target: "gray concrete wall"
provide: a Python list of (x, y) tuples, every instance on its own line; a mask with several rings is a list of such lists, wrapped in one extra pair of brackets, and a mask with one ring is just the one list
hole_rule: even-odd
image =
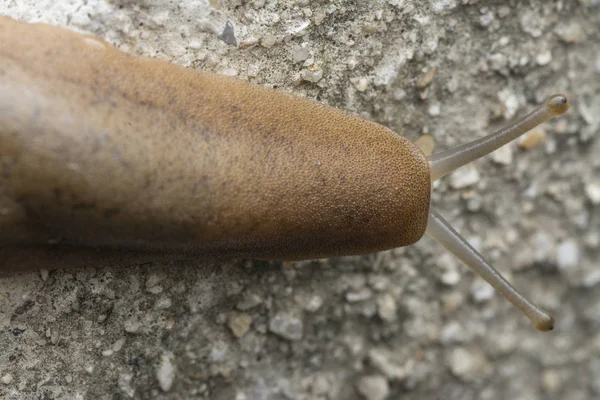
[(117, 261), (80, 270), (42, 271), (0, 278), (0, 398), (13, 399), (209, 398), (214, 399), (453, 399), (588, 399), (600, 396), (600, 271), (598, 263), (600, 240), (600, 4), (597, 0), (531, 1), (407, 0), (278, 0), (141, 0), (1, 0), (0, 13), (28, 21), (42, 21), (96, 34), (130, 53), (163, 58), (188, 67), (232, 75), (352, 111), (414, 139), (425, 132), (434, 136), (438, 151), (478, 137), (531, 109), (554, 91), (570, 94), (573, 106), (569, 114), (537, 129), (528, 137), (440, 181), (434, 188), (433, 203), (488, 259), (530, 297), (557, 317), (556, 331), (543, 334), (462, 265), (427, 238), (410, 247), (372, 255), (296, 263), (177, 261), (139, 266)]

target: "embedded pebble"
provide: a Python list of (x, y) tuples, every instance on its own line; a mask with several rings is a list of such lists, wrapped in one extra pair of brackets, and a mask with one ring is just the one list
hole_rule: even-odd
[(436, 68), (432, 68), (417, 78), (416, 83), (416, 87), (421, 89), (427, 87), (433, 80), (436, 74), (437, 70)]
[(132, 318), (125, 321), (124, 324), (124, 330), (129, 333), (136, 334), (138, 334), (142, 332), (142, 326), (141, 322), (136, 318), (138, 317), (132, 317)]
[(173, 355), (167, 354), (163, 354), (158, 368), (156, 372), (156, 377), (160, 387), (162, 391), (167, 392), (171, 389), (175, 376), (176, 371), (174, 366), (171, 360)]
[(563, 23), (557, 26), (555, 30), (560, 39), (566, 43), (570, 44), (580, 42), (584, 36), (584, 32), (580, 24), (573, 22), (568, 23)]
[(541, 36), (543, 32), (543, 24), (545, 20), (532, 10), (527, 9), (520, 15), (520, 22), (522, 30), (532, 36), (532, 37), (537, 38)]
[(508, 59), (504, 54), (500, 53), (494, 53), (489, 56), (488, 59), (490, 66), (491, 69), (495, 71), (499, 71), (504, 69), (507, 67), (508, 63)]
[(314, 68), (316, 69), (306, 69), (302, 70), (300, 74), (302, 79), (309, 82), (315, 83), (321, 80), (323, 76), (323, 70), (319, 68)]
[(164, 280), (164, 276), (157, 274), (153, 274), (146, 280), (145, 284), (146, 288), (150, 288), (155, 286), (157, 285)]
[(147, 292), (155, 295), (159, 294), (163, 292), (163, 290), (162, 286), (158, 285), (157, 286), (153, 286), (146, 289)]
[(325, 395), (330, 392), (331, 387), (330, 383), (327, 377), (321, 374), (317, 374), (313, 379), (312, 384), (312, 392), (314, 395), (321, 396)]
[(357, 383), (357, 390), (365, 399), (370, 400), (385, 400), (389, 395), (389, 385), (385, 377), (378, 375), (371, 375), (367, 376), (364, 376), (359, 379)]
[(391, 354), (389, 351), (379, 348), (375, 348), (370, 350), (368, 354), (369, 362), (380, 372), (385, 375), (388, 379), (392, 380), (401, 381), (406, 377), (407, 373), (405, 368), (399, 365), (390, 359)]
[(223, 30), (219, 37), (222, 40), (226, 43), (233, 46), (237, 46), (238, 42), (235, 32), (235, 28), (232, 22), (231, 21), (227, 21)]
[(135, 391), (134, 387), (131, 386), (131, 382), (133, 378), (133, 375), (128, 373), (122, 373), (124, 374), (120, 374), (117, 381), (117, 385), (121, 393), (126, 396), (132, 399), (135, 395)]
[(228, 325), (231, 330), (235, 336), (239, 338), (243, 336), (247, 333), (250, 328), (252, 322), (252, 318), (249, 314), (243, 313), (238, 313), (234, 312), (230, 314), (228, 320)]
[(316, 294), (309, 294), (303, 293), (301, 294), (297, 294), (294, 298), (297, 304), (301, 306), (303, 310), (310, 312), (315, 312), (320, 309), (323, 303), (323, 298)]
[(310, 53), (308, 49), (304, 47), (298, 46), (296, 46), (292, 48), (292, 59), (293, 63), (297, 63), (306, 61), (310, 56)]
[(169, 308), (172, 306), (172, 302), (170, 298), (164, 295), (163, 295), (157, 299), (154, 305), (154, 309), (159, 310), (164, 310)]
[(439, 116), (441, 113), (441, 107), (439, 103), (435, 102), (428, 107), (428, 114), (431, 116)]
[(489, 283), (484, 280), (480, 278), (476, 278), (473, 282), (471, 286), (471, 292), (473, 300), (477, 303), (481, 303), (489, 300), (493, 298), (495, 294), (495, 290)]
[(236, 308), (241, 311), (245, 311), (253, 308), (263, 303), (263, 298), (257, 294), (253, 293), (245, 293), (242, 297), (240, 301), (237, 303)]
[(483, 204), (483, 200), (481, 196), (478, 194), (474, 194), (472, 197), (467, 200), (467, 209), (472, 212), (476, 212), (481, 210)]
[(493, 21), (494, 19), (494, 15), (492, 11), (489, 11), (480, 16), (479, 21), (479, 22), (482, 27), (486, 27), (490, 25)]
[(504, 165), (508, 165), (512, 164), (513, 160), (513, 150), (511, 145), (506, 145), (501, 147), (495, 151), (491, 154), (492, 160), (498, 164)]
[(303, 324), (302, 320), (294, 316), (284, 312), (278, 312), (269, 320), (269, 330), (285, 339), (292, 341), (296, 341), (302, 339), (303, 335)]
[(556, 244), (555, 239), (550, 233), (542, 230), (540, 230), (533, 235), (531, 239), (531, 244), (529, 248), (529, 253), (533, 255), (533, 260), (536, 262), (541, 262), (552, 261), (554, 256), (555, 248)]
[(557, 264), (560, 270), (568, 270), (574, 268), (578, 266), (580, 262), (580, 253), (578, 245), (576, 241), (569, 239), (559, 244), (557, 248), (556, 257)]
[(483, 353), (477, 350), (470, 350), (460, 347), (448, 351), (446, 355), (446, 364), (454, 375), (464, 381), (472, 381), (477, 379), (490, 373), (490, 366)]
[(596, 205), (600, 204), (600, 181), (599, 181), (593, 180), (595, 181), (588, 182), (585, 186), (585, 192), (588, 198), (592, 204)]
[(466, 342), (469, 338), (463, 326), (457, 321), (451, 321), (443, 327), (440, 338), (442, 344), (447, 345)]
[(460, 189), (468, 187), (477, 183), (480, 179), (480, 175), (475, 165), (471, 163), (455, 171), (450, 174), (450, 186), (455, 189)]
[(561, 388), (562, 379), (560, 373), (556, 370), (551, 369), (543, 371), (541, 378), (541, 385), (545, 392), (553, 394), (559, 392)]
[(47, 281), (49, 276), (49, 270), (47, 269), (41, 269), (40, 271), (40, 275), (43, 282)]
[(536, 63), (541, 66), (548, 65), (552, 60), (552, 54), (550, 50), (548, 50), (541, 53), (536, 56)]
[(441, 269), (442, 273), (440, 277), (440, 281), (444, 284), (450, 286), (454, 286), (460, 281), (462, 277), (458, 269), (458, 264), (457, 260), (453, 255), (448, 252), (444, 252), (436, 261), (436, 266)]
[(370, 288), (366, 287), (363, 287), (355, 291), (351, 291), (346, 294), (346, 300), (351, 303), (359, 302), (367, 300), (371, 298), (372, 296), (372, 292)]
[(266, 48), (270, 48), (274, 46), (277, 41), (277, 40), (274, 35), (267, 34), (262, 38), (260, 42), (261, 46), (265, 47)]
[(12, 375), (8, 373), (8, 374), (3, 375), (0, 379), (0, 382), (5, 385), (8, 385), (12, 383), (13, 379)]
[(533, 148), (546, 139), (546, 132), (540, 127), (526, 133), (517, 139), (517, 144), (521, 149), (529, 150)]
[(512, 91), (508, 87), (499, 91), (497, 95), (502, 105), (504, 118), (508, 120), (514, 118), (520, 106), (520, 102), (518, 96)]
[(361, 77), (359, 78), (351, 78), (350, 81), (356, 89), (360, 92), (364, 92), (368, 89), (369, 83), (368, 79), (364, 78), (365, 77)]
[(122, 339), (119, 339), (113, 344), (112, 349), (115, 352), (117, 352), (121, 350), (124, 345), (126, 341), (126, 339), (124, 338), (120, 338)]
[(387, 322), (393, 322), (397, 317), (396, 312), (397, 314), (397, 309), (396, 302), (393, 296), (387, 293), (382, 295), (377, 298), (377, 310), (379, 317), (383, 320)]

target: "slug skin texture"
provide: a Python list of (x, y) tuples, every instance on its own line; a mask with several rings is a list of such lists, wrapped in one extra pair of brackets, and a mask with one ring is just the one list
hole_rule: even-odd
[(96, 38), (46, 24), (26, 24), (0, 16), (0, 210), (0, 270), (15, 251), (30, 249), (121, 249), (148, 252), (179, 252), (198, 255), (293, 260), (368, 253), (415, 243), (426, 232), (431, 188), (428, 160), (413, 143), (386, 128), (333, 108), (232, 78), (182, 68), (166, 62), (130, 56)]

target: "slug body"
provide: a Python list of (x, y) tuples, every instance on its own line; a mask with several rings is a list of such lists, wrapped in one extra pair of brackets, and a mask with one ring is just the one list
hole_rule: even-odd
[(236, 79), (181, 68), (165, 62), (129, 56), (97, 38), (42, 24), (26, 24), (0, 16), (0, 269), (14, 269), (29, 257), (40, 267), (56, 266), (56, 256), (85, 261), (90, 253), (110, 250), (219, 257), (242, 257), (295, 260), (368, 253), (413, 244), (426, 233), (479, 274), (544, 332), (553, 328), (554, 318), (527, 300), (506, 280), (430, 206), (431, 182), (458, 168), (493, 151), (536, 126), (567, 111), (569, 103), (565, 95), (552, 95), (544, 104), (510, 126), (475, 141), (432, 155), (433, 139), (424, 135), (414, 144), (386, 128), (336, 109)]
[(302, 259), (373, 252), (414, 243), (426, 232), (431, 185), (427, 158), (413, 143), (384, 127), (330, 107), (232, 78), (181, 68), (166, 62), (129, 56), (101, 40), (44, 24), (26, 24), (4, 17), (0, 21), (0, 207), (9, 212), (0, 213), (0, 247), (19, 245), (42, 246), (49, 244), (165, 251), (190, 251), (196, 254), (274, 259)]

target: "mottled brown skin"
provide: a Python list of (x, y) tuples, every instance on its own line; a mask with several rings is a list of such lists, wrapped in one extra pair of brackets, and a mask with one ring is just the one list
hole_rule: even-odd
[(428, 161), (414, 144), (384, 127), (333, 108), (239, 80), (182, 68), (166, 62), (129, 56), (101, 40), (44, 24), (27, 24), (0, 17), (0, 263), (7, 266), (16, 249), (59, 247), (193, 253), (202, 256), (248, 257), (267, 259), (303, 259), (367, 253), (412, 244), (425, 234), (431, 189)]

